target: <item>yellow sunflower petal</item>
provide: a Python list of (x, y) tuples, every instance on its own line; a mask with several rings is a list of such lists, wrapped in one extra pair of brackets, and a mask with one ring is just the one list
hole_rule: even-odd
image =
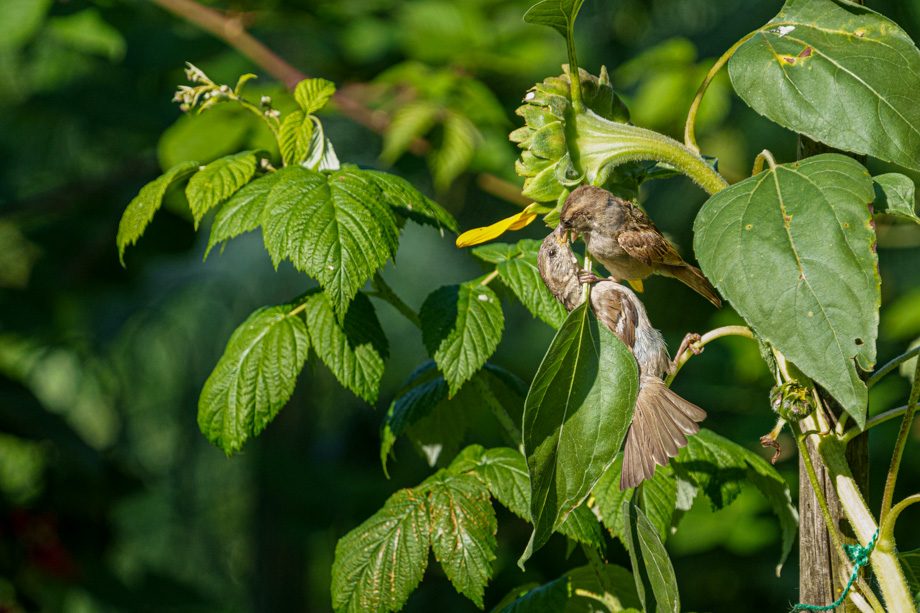
[(489, 226), (470, 230), (462, 234), (457, 238), (456, 243), (458, 248), (466, 247), (478, 244), (494, 239), (509, 230), (516, 230), (522, 228), (532, 222), (539, 214), (528, 212), (529, 207), (523, 211)]
[(522, 213), (519, 219), (508, 228), (508, 230), (518, 230), (528, 225), (535, 220), (539, 215), (535, 213), (530, 213), (526, 214)]
[(639, 293), (643, 293), (644, 291), (643, 283), (642, 279), (635, 279), (626, 281), (632, 286), (635, 291)]

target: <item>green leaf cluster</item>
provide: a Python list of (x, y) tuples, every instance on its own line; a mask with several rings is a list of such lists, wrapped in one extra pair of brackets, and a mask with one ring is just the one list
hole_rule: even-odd
[(207, 380), (200, 396), (198, 419), (200, 429), (211, 442), (229, 454), (239, 451), (248, 439), (260, 433), (288, 401), (311, 348), (341, 384), (369, 403), (375, 403), (383, 371), (384, 361), (388, 356), (388, 343), (370, 300), (363, 294), (357, 294), (340, 322), (326, 292), (313, 290), (294, 303), (257, 310), (233, 333), (219, 362)]
[[(397, 65), (377, 77), (376, 82), (387, 86), (385, 105), (399, 104), (391, 113), (384, 135), (384, 141), (380, 159), (391, 165), (408, 151), (417, 139), (427, 138), (430, 147), (426, 157), (436, 190), (443, 193), (463, 171), (477, 164), (477, 157), (501, 144), (508, 121), (503, 106), (488, 87), (472, 77), (455, 70), (434, 68), (412, 61)], [(402, 103), (407, 88), (411, 88), (412, 98)]]
[[(530, 495), (526, 462), (520, 452), (509, 448), (486, 449), (473, 444), (459, 453), (448, 468), (439, 471), (414, 488), (399, 491), (390, 498), (382, 509), (339, 541), (333, 568), (333, 605), (337, 611), (393, 611), (399, 609), (420, 581), (427, 566), (429, 545), (455, 588), (481, 607), (484, 588), (493, 573), (492, 564), (495, 559), (497, 521), (489, 498), (494, 498), (519, 517), (529, 521)], [(596, 549), (602, 542), (594, 517), (587, 507), (579, 507), (560, 527), (561, 532)], [(594, 581), (575, 570), (570, 573), (572, 579), (595, 592), (601, 591)], [(627, 583), (622, 589), (623, 601), (632, 604), (636, 596)], [(628, 572), (612, 566), (610, 571), (620, 586)]]

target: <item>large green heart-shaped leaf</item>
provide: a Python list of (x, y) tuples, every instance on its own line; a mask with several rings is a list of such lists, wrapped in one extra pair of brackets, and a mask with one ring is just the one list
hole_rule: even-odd
[(388, 257), (394, 256), (398, 245), (398, 232), (393, 211), (381, 201), (381, 190), (369, 179), (349, 169), (324, 174), (304, 168), (292, 168), (271, 190), (262, 216), (263, 236), (266, 247), (276, 267), (284, 258), (290, 260), (297, 269), (305, 272), (317, 279), (326, 292), (337, 313), (343, 315), (351, 299)]
[(617, 337), (598, 322), (584, 303), (571, 312), (554, 338), (536, 374), (525, 404), (522, 429), (524, 448), (531, 480), (531, 512), (535, 531), (519, 564), (523, 563), (544, 544), (567, 515), (584, 500), (609, 465), (613, 462), (631, 421), (638, 390), (638, 369), (632, 353)]
[(309, 342), (305, 325), (300, 317), (291, 315), (292, 304), (258, 309), (233, 333), (221, 358), (205, 384), (199, 400), (198, 421), (201, 430), (209, 440), (229, 454), (239, 450), (247, 439), (260, 433), (287, 402), (292, 393), (308, 352)]
[(720, 191), (706, 202), (695, 220), (694, 248), (702, 270), (762, 339), (769, 342), (810, 377), (826, 388), (861, 426), (865, 421), (868, 392), (855, 367), (870, 371), (875, 361), (880, 298), (880, 285), (870, 207), (874, 197), (873, 183), (865, 168), (853, 159), (837, 154), (823, 154), (792, 164), (780, 165)]
[(788, 0), (779, 14), (736, 51), (729, 63), (729, 73), (736, 91), (756, 111), (792, 130), (837, 148), (869, 155), (915, 169), (920, 169), (920, 69), (920, 52), (907, 34), (894, 22), (858, 4), (844, 0)]

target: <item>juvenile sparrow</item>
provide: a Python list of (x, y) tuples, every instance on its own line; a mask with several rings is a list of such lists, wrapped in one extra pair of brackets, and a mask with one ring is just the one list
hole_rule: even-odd
[[(698, 422), (706, 418), (705, 411), (682, 398), (665, 385), (661, 377), (674, 371), (661, 332), (651, 326), (644, 307), (632, 291), (620, 284), (609, 280), (602, 280), (591, 286), (590, 306), (600, 321), (631, 349), (640, 369), (640, 385), (633, 419), (626, 437), (620, 483), (621, 491), (633, 487), (653, 476), (656, 464), (664, 466), (687, 444), (687, 436), (699, 432)], [(563, 241), (564, 229), (560, 226), (544, 240), (538, 255), (538, 268), (545, 285), (569, 312), (582, 303), (583, 295), (578, 279), (580, 267), (567, 241)]]
[(721, 307), (721, 301), (714, 288), (699, 269), (685, 262), (669, 242), (663, 236), (648, 216), (631, 203), (613, 195), (608, 191), (592, 186), (580, 186), (568, 196), (560, 215), (560, 222), (564, 228), (582, 235), (589, 253), (608, 270), (615, 280), (625, 279), (641, 292), (641, 280), (653, 273), (676, 278), (690, 287), (717, 307)]

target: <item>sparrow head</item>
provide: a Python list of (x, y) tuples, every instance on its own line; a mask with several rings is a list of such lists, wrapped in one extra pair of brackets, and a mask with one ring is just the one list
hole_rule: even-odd
[(568, 242), (564, 237), (568, 231), (560, 225), (544, 239), (538, 254), (538, 270), (545, 284), (553, 294), (557, 296), (565, 290), (570, 281), (576, 277), (579, 268), (577, 260)]
[(605, 226), (622, 224), (628, 212), (629, 203), (598, 187), (583, 185), (574, 190), (567, 198), (560, 215), (560, 223), (564, 228), (580, 232), (589, 232), (595, 230), (598, 223), (603, 222)]

